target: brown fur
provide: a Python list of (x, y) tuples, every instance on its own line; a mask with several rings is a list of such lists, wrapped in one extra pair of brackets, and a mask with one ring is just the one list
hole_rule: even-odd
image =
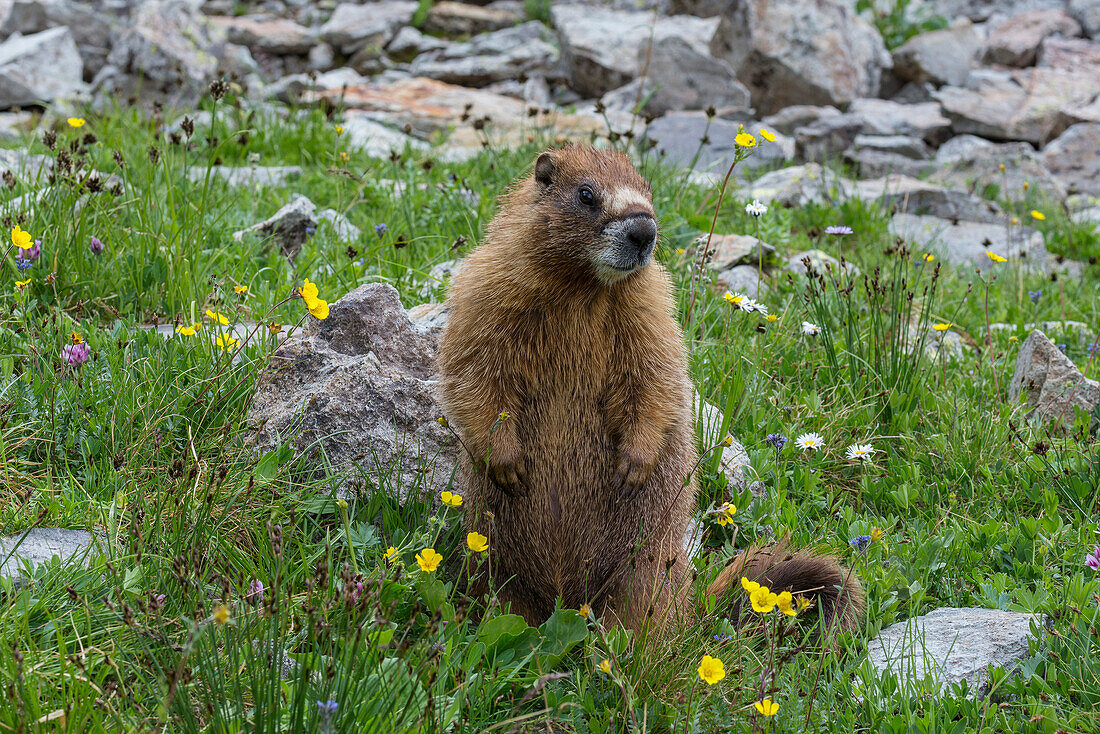
[[(668, 613), (685, 620), (689, 564), (681, 544), (695, 505), (696, 479), (684, 484), (697, 460), (691, 385), (668, 274), (653, 260), (611, 284), (594, 261), (607, 242), (605, 227), (622, 219), (653, 217), (650, 188), (624, 155), (577, 146), (542, 154), (532, 172), (506, 194), (482, 244), (471, 253), (451, 286), (449, 322), (437, 356), (445, 411), (469, 452), (460, 462), (456, 484), (467, 499), (466, 526), (489, 537), (492, 573), (502, 599), (534, 625), (549, 617), (559, 596), (564, 607), (578, 608), (583, 604), (638, 630), (653, 616), (663, 621)], [(748, 572), (798, 591), (820, 588), (819, 604), (828, 616), (839, 595), (833, 585), (842, 572), (834, 561), (797, 553), (786, 559), (762, 550), (737, 560), (708, 591), (721, 596), (749, 557)], [(857, 581), (848, 578), (841, 620), (849, 628), (861, 610)], [(578, 190), (583, 184), (596, 191), (599, 211), (578, 204)]]

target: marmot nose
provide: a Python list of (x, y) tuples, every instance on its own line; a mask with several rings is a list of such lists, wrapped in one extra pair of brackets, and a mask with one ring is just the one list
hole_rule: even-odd
[(654, 219), (647, 215), (637, 215), (629, 218), (626, 230), (626, 236), (630, 243), (635, 246), (642, 255), (648, 255), (655, 244), (657, 229)]

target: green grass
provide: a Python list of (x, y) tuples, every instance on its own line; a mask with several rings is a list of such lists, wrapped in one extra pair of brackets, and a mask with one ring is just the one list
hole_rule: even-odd
[[(21, 292), (11, 254), (0, 314), (0, 532), (36, 525), (87, 528), (100, 535), (102, 551), (87, 570), (42, 566), (32, 584), (0, 590), (0, 731), (547, 731), (547, 722), (563, 731), (1096, 731), (1100, 685), (1097, 574), (1081, 562), (1096, 542), (1100, 461), (1089, 415), (1063, 435), (1032, 427), (1006, 395), (1025, 321), (1068, 319), (1100, 325), (1097, 270), (1054, 282), (1006, 263), (984, 282), (966, 268), (936, 267), (895, 247), (882, 210), (864, 203), (772, 209), (758, 221), (745, 214), (741, 192), (730, 191), (719, 213), (718, 232), (756, 232), (786, 255), (812, 246), (841, 254), (870, 276), (876, 287), (776, 277), (764, 300), (777, 321), (737, 312), (713, 288), (702, 289), (688, 334), (692, 372), (702, 394), (722, 409), (769, 492), (724, 527), (709, 523), (696, 591), (736, 549), (772, 535), (845, 554), (868, 590), (869, 614), (863, 629), (822, 650), (800, 619), (788, 630), (770, 620), (737, 633), (717, 608), (684, 634), (645, 641), (563, 609), (539, 629), (463, 594), (461, 513), (417, 496), (401, 505), (386, 472), (343, 508), (327, 494), (335, 478), (319, 478), (287, 448), (258, 455), (248, 446), (244, 415), (273, 343), (264, 330), (234, 360), (203, 338), (165, 340), (139, 324), (204, 322), (207, 308), (241, 321), (295, 325), (309, 318), (300, 300), (286, 300), (307, 277), (330, 302), (363, 282), (391, 282), (411, 307), (434, 264), (465, 254), (479, 241), (500, 193), (534, 158), (539, 146), (487, 152), (463, 164), (441, 163), (429, 151), (380, 162), (346, 150), (333, 117), (312, 109), (284, 119), (242, 112), (229, 97), (213, 105), (214, 127), (174, 141), (157, 132), (160, 123), (127, 111), (93, 118), (79, 131), (59, 127), (54, 145), (28, 140), (29, 149), (118, 177), (120, 190), (89, 193), (82, 174), (59, 176), (52, 195), (27, 212), (5, 211), (4, 228), (17, 223), (43, 241), (43, 255)], [(882, 627), (942, 606), (984, 606), (1047, 614), (1052, 632), (1017, 680), (1000, 679), (989, 698), (930, 697), (877, 678), (862, 660), (867, 641)], [(686, 186), (681, 175), (644, 159), (663, 229), (660, 257), (679, 284), (681, 315), (690, 300), (691, 254), (678, 252), (710, 221), (717, 193)], [(255, 237), (233, 242), (232, 232), (269, 216), (296, 192), (344, 213), (364, 232), (351, 251), (323, 227), (291, 263)], [(929, 359), (900, 351), (897, 338), (913, 315), (918, 325), (949, 321), (971, 348), (962, 360)], [(276, 189), (232, 189), (202, 174), (212, 162), (244, 166), (257, 159), (264, 165), (301, 165), (302, 177)], [(1096, 256), (1097, 233), (1051, 212), (1038, 226), (1057, 250), (1073, 258)], [(821, 432), (825, 452), (773, 451), (764, 436)], [(75, 330), (91, 345), (93, 359), (76, 369), (62, 364), (61, 351)], [(723, 479), (704, 466), (700, 508), (731, 499)], [(723, 659), (727, 677), (708, 687), (695, 672), (704, 653)], [(875, 463), (860, 466), (842, 458), (851, 442), (874, 443)], [(1083, 341), (1067, 340), (1066, 353), (1095, 378), (1098, 370)], [(421, 573), (413, 556), (427, 546), (445, 559), (436, 573)], [(884, 532), (862, 556), (847, 541), (875, 528)], [(752, 707), (764, 695), (780, 703), (778, 715), (764, 722)], [(1020, 324), (986, 345), (986, 323)], [(840, 242), (819, 233), (839, 222), (856, 230)], [(826, 326), (827, 339), (802, 336), (803, 319)], [(16, 181), (11, 196), (35, 191), (47, 182)], [(98, 257), (87, 248), (93, 234), (107, 245)], [(247, 596), (254, 578), (265, 586), (262, 598)], [(327, 720), (317, 701), (339, 703)]]

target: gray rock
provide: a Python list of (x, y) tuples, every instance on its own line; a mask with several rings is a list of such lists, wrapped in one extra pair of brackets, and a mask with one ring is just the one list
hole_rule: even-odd
[(995, 265), (986, 253), (988, 249), (1010, 261), (1002, 265), (1012, 265), (1021, 260), (1025, 269), (1046, 272), (1065, 272), (1072, 275), (1081, 275), (1082, 265), (1069, 261), (1059, 262), (1046, 250), (1041, 233), (1029, 228), (1017, 226), (1010, 229), (1003, 225), (942, 219), (938, 217), (901, 213), (891, 218), (890, 232), (908, 241), (910, 247), (932, 252), (948, 263), (988, 270)]
[(433, 350), (437, 350), (449, 317), (449, 306), (445, 303), (435, 303), (427, 302), (408, 309), (408, 316), (413, 326), (428, 342)]
[[(774, 247), (750, 235), (738, 234), (730, 234), (724, 235), (714, 234), (710, 241), (708, 266), (713, 270), (724, 271), (743, 264), (755, 266), (760, 262), (766, 264), (776, 251)], [(705, 233), (694, 239), (688, 252), (696, 253), (704, 246), (707, 237)]]
[(852, 146), (844, 155), (845, 161), (857, 168), (861, 177), (888, 176), (894, 174), (913, 177), (922, 175), (930, 168), (928, 146), (919, 138), (897, 135), (857, 135)]
[(445, 49), (451, 45), (450, 41), (429, 36), (410, 26), (405, 26), (400, 29), (386, 47), (387, 53), (396, 59), (402, 61), (411, 61), (420, 54)]
[(374, 158), (388, 158), (392, 152), (402, 152), (408, 147), (418, 150), (428, 149), (427, 144), (363, 114), (355, 114), (346, 118), (343, 125), (348, 146), (359, 149)]
[(539, 21), (531, 21), (524, 24), (496, 32), (480, 34), (467, 43), (453, 44), (445, 48), (421, 54), (412, 61), (411, 70), (413, 74), (465, 86), (481, 87), (493, 82), (525, 76), (536, 72), (543, 75), (551, 72), (558, 59), (558, 51), (548, 42), (549, 34)]
[[(241, 167), (219, 166), (211, 166), (209, 170), (212, 178), (223, 180), (229, 186), (234, 187), (239, 186), (262, 187), (279, 186), (285, 184), (288, 180), (302, 176), (302, 169), (298, 166), (249, 166)], [(203, 168), (193, 168), (188, 171), (188, 178), (195, 182), (201, 182), (206, 179), (207, 169)]]
[(726, 476), (729, 489), (739, 492), (747, 488), (751, 482), (750, 461), (744, 445), (727, 431), (722, 433), (723, 414), (717, 407), (702, 399), (697, 390), (693, 396), (693, 403), (696, 414), (696, 429), (702, 451), (720, 445), (727, 436), (733, 440), (730, 446), (721, 448), (721, 457), (719, 461), (720, 471)]
[(931, 83), (935, 85), (964, 85), (982, 47), (982, 38), (973, 25), (964, 20), (949, 28), (924, 33), (911, 38), (893, 52), (894, 73), (903, 80), (921, 83)]
[[(687, 110), (701, 110), (711, 106), (721, 110), (748, 110), (750, 102), (750, 91), (737, 80), (731, 67), (726, 62), (715, 59), (680, 37), (667, 37), (655, 42), (652, 47), (639, 49), (639, 68), (644, 70), (644, 76), (604, 95), (602, 101), (607, 108), (633, 112), (639, 101), (643, 103), (642, 111), (651, 115), (660, 115), (670, 111)], [(685, 74), (684, 69), (691, 69), (691, 74)]]
[(925, 12), (927, 17), (937, 15), (947, 18), (965, 17), (976, 23), (989, 20), (997, 14), (1009, 15), (1028, 10), (1043, 9), (1060, 9), (1065, 7), (1065, 0), (927, 0), (916, 5), (909, 4), (910, 18), (914, 18), (916, 13)]
[[(671, 112), (651, 122), (646, 131), (646, 138), (656, 144), (654, 150), (659, 154), (664, 154), (668, 162), (680, 167), (713, 172), (720, 176), (724, 176), (734, 157), (733, 141), (739, 130), (741, 124), (717, 118), (709, 121), (702, 112)], [(781, 136), (773, 143), (765, 143), (757, 136), (761, 143), (739, 167), (743, 169), (750, 169), (774, 165), (794, 157), (794, 140), (786, 136)], [(747, 131), (757, 135), (760, 126), (747, 120), (745, 126)]]
[(795, 158), (802, 162), (824, 163), (834, 159), (850, 147), (863, 128), (862, 121), (850, 115), (844, 114), (837, 116), (828, 116), (808, 126), (799, 129), (795, 134)]
[(121, 34), (134, 2), (127, 1), (112, 4), (87, 2), (79, 0), (6, 0), (0, 3), (0, 38), (7, 38), (17, 34), (28, 35), (66, 26), (72, 35), (83, 63), (84, 81), (90, 81), (104, 65), (108, 54), (116, 38)]
[(35, 115), (29, 111), (21, 111), (0, 113), (0, 141), (11, 142), (23, 140), (35, 127)]
[[(1010, 670), (1027, 657), (1032, 623), (1040, 623), (1035, 615), (990, 609), (966, 608), (940, 608), (925, 615), (887, 626), (868, 645), (868, 658), (878, 672), (896, 676), (909, 695), (947, 692), (949, 686), (966, 680), (972, 696), (984, 696), (989, 690), (988, 666), (992, 665)], [(926, 676), (932, 677), (934, 690), (925, 690), (922, 684)]]
[(114, 45), (107, 59), (107, 64), (93, 82), (100, 105), (110, 105), (128, 97), (140, 95), (142, 102), (160, 101), (177, 108), (192, 108), (206, 91), (217, 70), (219, 57), (225, 45), (224, 35), (196, 10), (194, 4), (185, 0), (151, 0), (141, 3), (135, 10), (130, 24)]
[(334, 233), (339, 242), (344, 242), (351, 243), (359, 240), (361, 233), (360, 229), (354, 225), (342, 214), (333, 209), (326, 209), (318, 212), (316, 216), (318, 224), (326, 223)]
[(428, 13), (423, 27), (425, 32), (453, 36), (469, 36), (501, 30), (517, 24), (523, 18), (518, 14), (510, 10), (486, 7), (447, 0), (443, 0), (432, 5)]
[(0, 538), (0, 575), (13, 581), (17, 589), (26, 581), (22, 575), (25, 563), (33, 567), (58, 558), (62, 564), (74, 563), (87, 567), (89, 552), (93, 544), (94, 537), (87, 531), (52, 528), (33, 528)]
[(745, 264), (733, 267), (718, 273), (715, 277), (715, 282), (721, 287), (735, 293), (742, 293), (750, 298), (757, 299), (767, 294), (768, 288), (766, 281), (768, 275), (760, 273), (757, 266)]
[(1091, 224), (1100, 229), (1100, 206), (1094, 206), (1076, 212), (1071, 215), (1072, 221), (1079, 224)]
[(1081, 27), (1072, 17), (1062, 10), (1032, 10), (1012, 15), (991, 24), (983, 55), (984, 63), (1018, 67), (1032, 66), (1035, 62), (1040, 44), (1049, 36), (1076, 37), (1081, 35)]
[(651, 38), (655, 43), (667, 37), (679, 37), (705, 56), (718, 24), (717, 19), (704, 19), (685, 15), (659, 18), (655, 25), (653, 13), (619, 11), (597, 5), (585, 4), (565, 4), (551, 6), (551, 19), (560, 39), (562, 59), (569, 71), (572, 88), (585, 97), (599, 97), (632, 81), (640, 73), (639, 52), (648, 46)]
[(26, 36), (13, 36), (0, 44), (0, 108), (42, 104), (82, 92), (86, 88), (82, 78), (82, 61), (72, 35), (68, 29), (61, 27)]
[(1032, 410), (1032, 418), (1039, 422), (1052, 421), (1067, 428), (1072, 427), (1076, 408), (1094, 416), (1100, 404), (1100, 382), (1085, 377), (1065, 354), (1042, 332), (1037, 330), (1032, 332), (1020, 347), (1015, 370), (1008, 392), (1009, 400), (1017, 401), (1023, 392), (1027, 404)]
[(899, 135), (917, 137), (932, 145), (939, 145), (949, 137), (951, 121), (944, 115), (939, 104), (935, 102), (928, 102), (912, 104), (902, 104), (894, 101), (869, 98), (853, 100), (846, 113), (862, 121), (861, 133), (870, 135), (889, 136)]
[(764, 203), (802, 207), (810, 203), (825, 202), (837, 203), (846, 197), (850, 189), (850, 183), (832, 171), (814, 162), (777, 170), (764, 175), (749, 184), (745, 199), (757, 199)]
[(1085, 34), (1094, 40), (1100, 40), (1100, 0), (1070, 0), (1069, 7), (1069, 12), (1082, 27)]
[(854, 12), (852, 5), (842, 0), (818, 0), (812, 3), (794, 3), (783, 0), (758, 0), (734, 4), (724, 13), (711, 45), (711, 54), (728, 62), (750, 89), (754, 108), (767, 115), (792, 104), (844, 104), (856, 98), (874, 96), (878, 93), (883, 69), (891, 67), (891, 61), (880, 36), (872, 25)]
[(1024, 142), (996, 143), (971, 135), (960, 135), (948, 141), (937, 152), (929, 180), (947, 187), (960, 190), (973, 190), (983, 193), (996, 191), (1001, 198), (1020, 199), (1028, 195), (1023, 184), (1028, 183), (1030, 190), (1060, 199), (1066, 196), (1066, 189), (1049, 171), (1031, 145)]
[(843, 114), (834, 106), (792, 105), (763, 118), (763, 125), (768, 129), (786, 135), (793, 135), (797, 129), (810, 126), (825, 118), (836, 117)]
[(788, 272), (800, 275), (806, 275), (810, 267), (820, 273), (826, 273), (839, 274), (843, 272), (852, 276), (859, 276), (860, 270), (855, 265), (846, 261), (841, 261), (819, 249), (812, 249), (807, 251), (796, 253), (787, 258), (784, 270)]
[(388, 44), (400, 28), (409, 25), (418, 6), (416, 2), (401, 0), (385, 0), (364, 5), (352, 3), (339, 3), (330, 18), (320, 29), (320, 38), (347, 55), (353, 54), (368, 46), (380, 49)]
[(331, 70), (335, 64), (335, 51), (332, 46), (324, 42), (318, 42), (308, 51), (308, 65), (310, 70), (321, 72)]
[(223, 29), (229, 42), (247, 47), (250, 51), (278, 55), (307, 55), (318, 41), (316, 32), (287, 19), (258, 16), (228, 16), (226, 17), (212, 17), (211, 22)]
[(46, 178), (54, 167), (54, 160), (48, 156), (28, 153), (24, 150), (14, 149), (0, 149), (0, 175), (9, 172), (22, 182), (46, 183)]
[(341, 242), (353, 242), (359, 238), (360, 232), (342, 215), (330, 209), (316, 212), (316, 205), (305, 196), (297, 195), (294, 199), (266, 220), (245, 229), (233, 233), (233, 240), (241, 242), (246, 234), (251, 233), (274, 242), (288, 259), (294, 260), (305, 241), (315, 234), (322, 222), (327, 223)]
[(302, 73), (289, 75), (265, 87), (263, 91), (265, 96), (290, 104), (299, 104), (302, 100), (302, 96), (314, 90), (334, 90), (354, 87), (366, 84), (369, 80), (351, 68), (342, 67), (317, 75), (316, 79), (311, 79), (308, 74)]
[(1045, 148), (1042, 154), (1043, 162), (1056, 179), (1060, 181), (1070, 193), (1082, 193), (1100, 196), (1100, 123), (1079, 123), (1069, 128)]
[(414, 328), (399, 301), (397, 291), (389, 285), (377, 283), (361, 286), (331, 305), (327, 320), (311, 320), (304, 333), (291, 337), (272, 354), (271, 369), (259, 384), (249, 416), (256, 445), (263, 450), (290, 441), (297, 451), (312, 451), (308, 458), (321, 474), (326, 462), (341, 479), (342, 489), (353, 489), (373, 480), (379, 467), (394, 468), (389, 489), (404, 498), (414, 491), (436, 495), (448, 485), (460, 448), (455, 438), (436, 421), (440, 414), (432, 371), (434, 352), (430, 340)]
[(890, 175), (880, 178), (856, 182), (850, 189), (850, 196), (866, 201), (878, 201), (885, 207), (895, 207), (898, 211), (927, 214), (942, 218), (959, 219), (974, 222), (999, 223), (1003, 225), (1004, 217), (999, 205), (964, 192), (950, 190), (936, 184), (901, 175)]

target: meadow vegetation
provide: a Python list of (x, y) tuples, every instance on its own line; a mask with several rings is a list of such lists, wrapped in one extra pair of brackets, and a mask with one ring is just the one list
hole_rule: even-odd
[[(432, 265), (463, 255), (479, 243), (500, 192), (532, 162), (546, 140), (449, 164), (430, 150), (371, 160), (345, 143), (338, 110), (293, 110), (287, 118), (247, 111), (230, 95), (202, 102), (214, 117), (209, 128), (121, 109), (72, 128), (63, 118), (24, 147), (55, 160), (53, 179), (9, 180), (3, 230), (18, 226), (41, 242), (41, 254), (23, 269), (9, 249), (0, 312), (0, 526), (3, 535), (34, 526), (87, 528), (100, 540), (89, 568), (45, 566), (19, 588), (0, 578), (0, 731), (421, 731), (1095, 731), (1100, 725), (1100, 576), (1083, 560), (1096, 544), (1100, 465), (1095, 416), (1079, 415), (1064, 433), (1032, 425), (1006, 394), (1026, 322), (1072, 320), (1100, 326), (1097, 267), (1078, 279), (1043, 277), (1008, 259), (981, 276), (895, 242), (880, 205), (855, 200), (752, 214), (734, 176), (718, 210), (714, 231), (752, 233), (787, 254), (817, 247), (859, 266), (861, 277), (825, 270), (808, 279), (776, 269), (750, 312), (699, 276), (693, 239), (710, 229), (719, 194), (635, 149), (640, 170), (651, 180), (662, 232), (658, 258), (675, 277), (695, 384), (747, 448), (762, 497), (728, 487), (713, 458), (703, 464), (699, 516), (706, 530), (695, 589), (704, 613), (695, 629), (643, 641), (570, 608), (538, 627), (462, 594), (463, 558), (481, 559), (461, 530), (462, 505), (414, 495), (402, 504), (386, 467), (362, 466), (363, 490), (344, 501), (331, 494), (340, 477), (321, 478), (287, 447), (258, 455), (247, 442), (246, 409), (280, 329), (301, 328), (319, 298), (331, 302), (364, 282), (390, 282), (408, 307), (419, 302)], [(941, 696), (879, 677), (863, 659), (868, 640), (883, 626), (944, 606), (982, 606), (1042, 614), (1049, 632), (1015, 679), (997, 673), (991, 695), (971, 700), (960, 688)], [(786, 535), (793, 543), (841, 553), (867, 589), (869, 614), (862, 629), (823, 647), (815, 635), (815, 614), (758, 613), (740, 632), (701, 592), (725, 559), (754, 542)], [(350, 247), (321, 227), (292, 262), (259, 238), (230, 236), (285, 204), (297, 192), (345, 214), (364, 234)], [(1096, 262), (1098, 235), (1033, 192), (1002, 199), (1009, 214), (1030, 219), (1060, 255)], [(279, 187), (230, 187), (207, 171), (213, 165), (302, 165), (303, 176)], [(1096, 334), (1062, 338), (1067, 356), (1096, 378)], [(220, 317), (259, 325), (248, 341), (214, 340)], [(922, 348), (944, 330), (960, 335), (966, 349), (959, 358)], [(318, 288), (308, 303), (297, 297), (306, 278)], [(143, 325), (179, 325), (171, 339)], [(991, 321), (1017, 325), (986, 338)], [(803, 434), (818, 434), (816, 448), (799, 448)]]

